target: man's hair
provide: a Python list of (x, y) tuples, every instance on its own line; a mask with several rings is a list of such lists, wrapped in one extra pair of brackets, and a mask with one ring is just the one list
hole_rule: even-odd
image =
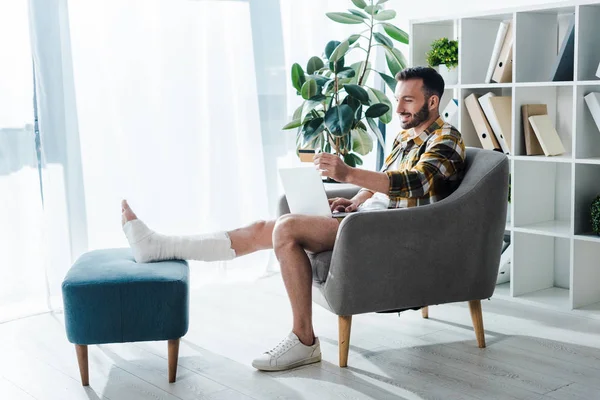
[(422, 79), (423, 83), (423, 89), (426, 99), (429, 99), (431, 95), (436, 95), (441, 99), (444, 92), (445, 84), (443, 79), (439, 73), (433, 68), (420, 66), (414, 67), (406, 68), (396, 74), (395, 79), (398, 81), (404, 81), (412, 79)]

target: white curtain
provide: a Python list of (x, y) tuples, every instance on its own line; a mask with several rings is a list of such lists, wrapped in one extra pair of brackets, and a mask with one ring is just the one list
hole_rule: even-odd
[[(266, 190), (248, 3), (232, 1), (143, 0), (90, 2), (83, 0), (69, 1), (69, 15), (73, 66), (80, 140), (89, 249), (126, 246), (120, 225), (120, 199), (127, 198), (139, 217), (155, 230), (172, 234), (188, 234), (235, 228), (267, 216)], [(265, 267), (267, 254), (259, 254), (227, 263), (199, 264), (192, 266), (202, 282), (215, 279), (254, 277)], [(223, 274), (236, 269), (236, 274)]]
[[(60, 307), (60, 284), (71, 263), (86, 250), (127, 246), (120, 222), (120, 199), (127, 198), (140, 217), (156, 230), (168, 234), (191, 234), (238, 228), (256, 220), (269, 218), (249, 4), (242, 1), (141, 0), (89, 2), (85, 0), (23, 0), (0, 3), (0, 35), (11, 38), (0, 54), (0, 252), (0, 321)], [(191, 263), (193, 285), (254, 279), (265, 273), (270, 252), (262, 252), (228, 262)], [(36, 153), (34, 129), (32, 56), (36, 67), (36, 86), (41, 142), (39, 158)]]
[(0, 255), (0, 322), (41, 311), (46, 308), (46, 283), (44, 259), (43, 234), (44, 217), (42, 208), (34, 132), (33, 89), (33, 75), (26, 1), (0, 2), (0, 37), (4, 38), (0, 50)]

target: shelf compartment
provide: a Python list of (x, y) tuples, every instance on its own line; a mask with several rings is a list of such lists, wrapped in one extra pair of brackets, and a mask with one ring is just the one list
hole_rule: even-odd
[(515, 232), (519, 230), (528, 232), (561, 237), (567, 237), (572, 233), (570, 221), (571, 217), (572, 165), (565, 163), (550, 163), (515, 160), (515, 172), (513, 176), (513, 188), (514, 212), (513, 223)]
[(568, 87), (558, 86), (522, 87), (516, 87), (514, 90), (514, 99), (513, 120), (515, 124), (513, 127), (514, 136), (513, 137), (513, 153), (517, 156), (526, 156), (525, 140), (524, 135), (524, 122), (522, 116), (522, 106), (526, 104), (546, 104), (548, 114), (553, 121), (560, 138), (565, 149), (565, 153), (557, 156), (545, 157), (549, 159), (555, 159), (572, 160), (574, 121), (574, 89), (572, 85)]
[[(485, 95), (486, 93), (491, 92), (498, 96), (512, 96), (512, 87), (489, 87), (485, 88), (479, 87), (481, 88), (469, 89), (461, 89), (460, 94), (461, 97), (459, 107), (459, 125), (460, 123), (459, 129), (460, 131), (466, 146), (473, 147), (482, 148), (481, 142), (478, 136), (470, 116), (465, 105), (464, 99), (473, 93), (479, 96)], [(513, 148), (514, 146), (514, 140), (513, 142)]]
[(574, 233), (578, 235), (592, 235), (591, 214), (590, 207), (592, 202), (600, 193), (600, 165), (594, 164), (577, 164), (575, 167), (575, 185), (574, 208)]
[(600, 24), (597, 22), (600, 21), (600, 4), (592, 4), (590, 5), (580, 5), (578, 15), (579, 19), (578, 24), (578, 31), (576, 44), (578, 48), (578, 74), (577, 78), (579, 81), (596, 80), (600, 83), (600, 78), (595, 75), (600, 63), (600, 52), (598, 48), (598, 39), (600, 36)]
[(517, 12), (515, 19), (515, 39), (513, 73), (515, 82), (543, 82), (552, 80), (552, 70), (571, 19), (575, 18), (575, 7), (565, 7), (563, 8), (525, 12)]
[(574, 243), (572, 288), (573, 286), (573, 308), (578, 308), (591, 305), (600, 302), (600, 285), (597, 283), (600, 282), (600, 263), (597, 261), (600, 260), (600, 243), (590, 242), (592, 241), (575, 240)]
[(511, 273), (512, 291), (513, 296), (563, 309), (570, 309), (570, 274), (571, 240), (567, 239), (514, 231), (513, 260)]
[(469, 60), (461, 65), (461, 84), (475, 84), (486, 85), (485, 80), (490, 60), (494, 47), (498, 30), (501, 22), (513, 19), (513, 13), (476, 18), (466, 18), (461, 20), (461, 32), (460, 36), (461, 40), (461, 50), (460, 60)]
[(600, 159), (600, 130), (595, 122), (584, 98), (588, 94), (593, 92), (600, 93), (600, 86), (592, 85), (586, 86), (579, 86), (575, 88), (576, 126), (577, 135), (575, 139), (576, 145), (576, 158), (587, 159)]
[[(410, 36), (412, 45), (409, 51), (410, 55), (411, 65), (416, 66), (423, 66), (428, 65), (426, 61), (426, 55), (431, 48), (431, 44), (434, 40), (446, 37), (452, 40), (456, 40), (457, 36), (457, 21), (453, 19), (445, 20), (431, 22), (415, 23), (411, 25), (411, 29)], [(461, 45), (459, 41), (459, 70), (460, 68), (460, 47)], [(459, 82), (460, 80), (460, 69), (459, 71)]]

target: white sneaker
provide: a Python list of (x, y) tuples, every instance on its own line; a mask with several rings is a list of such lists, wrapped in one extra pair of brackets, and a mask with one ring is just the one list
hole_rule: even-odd
[(315, 343), (311, 346), (305, 346), (292, 331), (291, 333), (274, 348), (264, 353), (252, 362), (252, 366), (260, 370), (267, 371), (281, 371), (321, 361), (321, 355), (319, 339), (315, 336)]

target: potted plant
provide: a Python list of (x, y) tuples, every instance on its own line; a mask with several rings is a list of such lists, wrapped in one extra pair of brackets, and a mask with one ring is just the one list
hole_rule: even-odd
[(445, 37), (433, 41), (431, 44), (431, 50), (426, 54), (427, 62), (430, 67), (436, 68), (444, 80), (446, 84), (450, 85), (458, 83), (458, 41), (449, 39)]
[[(351, 0), (355, 7), (345, 12), (336, 12), (326, 13), (327, 17), (337, 23), (360, 25), (364, 29), (341, 41), (332, 40), (327, 43), (322, 56), (314, 56), (309, 59), (304, 69), (300, 64), (294, 63), (291, 69), (291, 83), (303, 101), (293, 114), (292, 121), (283, 127), (284, 130), (297, 129), (297, 149), (310, 148), (339, 155), (350, 166), (362, 165), (361, 157), (373, 150), (373, 140), (370, 133), (384, 146), (383, 137), (378, 126), (378, 120), (387, 125), (392, 119), (392, 106), (386, 95), (381, 91), (366, 85), (367, 79), (371, 71), (378, 74), (393, 92), (396, 85), (395, 74), (406, 67), (407, 62), (401, 51), (394, 47), (394, 40), (400, 43), (408, 44), (408, 34), (388, 21), (397, 16), (395, 11), (383, 8), (382, 4), (388, 0), (369, 1), (361, 0)], [(372, 68), (371, 61), (376, 47), (382, 48), (385, 53), (387, 64), (387, 71), (378, 71)], [(365, 55), (362, 60), (347, 66), (344, 59), (351, 52), (361, 52)]]
[(600, 196), (597, 196), (593, 201), (590, 208), (591, 214), (591, 219), (592, 229), (595, 234), (600, 235)]

